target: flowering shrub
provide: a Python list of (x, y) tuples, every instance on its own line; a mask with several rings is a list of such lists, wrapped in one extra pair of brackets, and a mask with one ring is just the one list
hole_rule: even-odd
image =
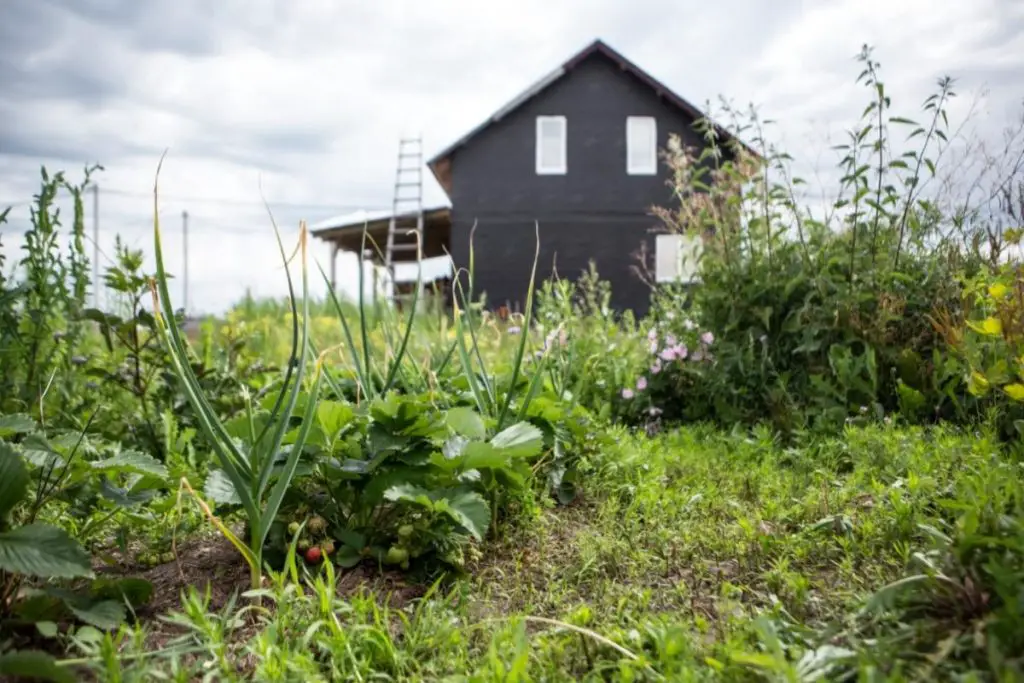
[(612, 313), (609, 303), (610, 283), (601, 280), (592, 263), (590, 269), (582, 274), (577, 281), (550, 280), (543, 283), (537, 293), (536, 333), (539, 338), (537, 356), (546, 354), (547, 380), (556, 395), (576, 403), (602, 419), (614, 419), (621, 416), (620, 390), (626, 384), (631, 383), (645, 364), (646, 344), (629, 311), (619, 318)]
[(673, 316), (662, 322), (652, 324), (645, 337), (646, 365), (631, 383), (622, 387), (619, 393), (620, 415), (634, 422), (657, 422), (663, 419), (678, 420), (693, 414), (692, 403), (701, 400), (699, 389), (701, 377), (714, 362), (715, 358), (712, 348), (716, 338), (712, 331), (700, 331), (691, 318), (684, 318), (680, 324), (673, 325)]
[[(966, 419), (969, 407), (957, 364), (949, 356), (930, 319), (937, 306), (955, 308), (963, 298), (959, 275), (974, 272), (983, 258), (970, 240), (949, 237), (956, 232), (934, 202), (920, 195), (920, 188), (933, 174), (947, 139), (945, 106), (953, 95), (946, 81), (924, 103), (921, 123), (893, 115), (876, 64), (865, 51), (862, 79), (871, 101), (841, 154), (839, 196), (824, 216), (805, 208), (795, 188), (804, 181), (793, 177), (790, 158), (769, 145), (755, 113), (747, 125), (733, 125), (759, 152), (715, 142), (711, 130), (705, 138), (712, 143), (699, 151), (685, 148), (674, 138), (664, 156), (671, 178), (674, 205), (656, 212), (666, 232), (703, 237), (698, 284), (683, 289), (660, 287), (655, 297), (659, 310), (687, 316), (715, 334), (713, 371), (705, 367), (697, 383), (693, 372), (674, 373), (673, 396), (656, 407), (689, 420), (709, 419), (724, 425), (765, 422), (788, 434), (807, 428), (837, 429), (851, 417), (887, 415), (913, 405), (913, 420)], [(910, 125), (906, 138), (889, 130)]]

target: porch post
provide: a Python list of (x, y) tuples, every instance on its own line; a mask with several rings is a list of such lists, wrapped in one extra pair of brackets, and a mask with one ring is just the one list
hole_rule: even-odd
[(336, 262), (339, 249), (338, 244), (334, 242), (331, 247), (330, 279), (330, 283), (332, 291), (336, 291), (336, 284), (337, 266)]

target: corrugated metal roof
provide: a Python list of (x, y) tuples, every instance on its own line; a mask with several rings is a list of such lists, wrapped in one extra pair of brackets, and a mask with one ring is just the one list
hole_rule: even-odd
[[(373, 211), (361, 210), (325, 219), (308, 226), (309, 231), (315, 234), (323, 231), (350, 228), (361, 228), (367, 223), (390, 219), (393, 211), (385, 209)], [(451, 208), (450, 204), (432, 207), (427, 207), (422, 210), (425, 215)]]

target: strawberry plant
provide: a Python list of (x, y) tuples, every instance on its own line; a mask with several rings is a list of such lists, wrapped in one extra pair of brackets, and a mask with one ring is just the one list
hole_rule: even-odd
[[(38, 634), (57, 633), (58, 624), (77, 621), (98, 628), (117, 628), (126, 618), (126, 604), (137, 605), (148, 600), (153, 587), (147, 582), (135, 579), (116, 580), (96, 579), (89, 553), (79, 540), (83, 535), (80, 530), (74, 535), (61, 526), (44, 520), (44, 506), (59, 497), (73, 505), (83, 504), (82, 487), (91, 471), (93, 481), (101, 471), (112, 475), (125, 474), (143, 462), (131, 457), (87, 461), (76, 449), (69, 453), (47, 446), (46, 441), (33, 432), (36, 424), (24, 415), (0, 416), (0, 640), (13, 636), (16, 642), (26, 642)], [(0, 655), (0, 674), (20, 657), (36, 657), (41, 664), (50, 661), (41, 653), (22, 651)], [(113, 499), (115, 490), (104, 476), (99, 489)], [(67, 580), (94, 579), (91, 583), (72, 588)], [(106, 515), (86, 515), (91, 521), (110, 517)]]
[(280, 561), (301, 520), (307, 522), (299, 547), (320, 547), (328, 556), (337, 541), (335, 563), (351, 567), (366, 558), (407, 568), (411, 560), (432, 558), (458, 565), (466, 543), (485, 539), (497, 511), (511, 493), (524, 490), (532, 474), (531, 463), (544, 451), (544, 433), (529, 422), (517, 422), (489, 438), (486, 420), (469, 407), (460, 406), (445, 410), (436, 408), (419, 395), (392, 394), (358, 406), (339, 401), (321, 400), (306, 446), (312, 452), (308, 460), (313, 476), (291, 491), (270, 536), (268, 550)]

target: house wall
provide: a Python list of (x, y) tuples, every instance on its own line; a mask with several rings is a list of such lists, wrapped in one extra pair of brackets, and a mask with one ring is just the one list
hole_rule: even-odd
[[(601, 276), (611, 282), (615, 308), (643, 315), (648, 308), (649, 288), (631, 272), (642, 244), (647, 243), (649, 265), (653, 270), (654, 229), (659, 223), (649, 212), (651, 205), (671, 206), (671, 189), (665, 184), (669, 173), (659, 159), (658, 175), (632, 176), (626, 172), (626, 117), (631, 116), (655, 116), (659, 150), (666, 147), (670, 133), (679, 133), (687, 144), (701, 144), (692, 119), (661, 99), (649, 87), (599, 53), (590, 56), (562, 79), (503, 119), (484, 130), (452, 155), (452, 254), (458, 267), (468, 267), (469, 233), (474, 224), (476, 291), (485, 292), (490, 306), (508, 305), (522, 309), (534, 253), (534, 221), (539, 222), (541, 243), (538, 283), (550, 275), (554, 258), (561, 278), (576, 278), (593, 259)], [(535, 171), (535, 120), (538, 115), (563, 115), (567, 117), (567, 173), (563, 175), (537, 175)]]

